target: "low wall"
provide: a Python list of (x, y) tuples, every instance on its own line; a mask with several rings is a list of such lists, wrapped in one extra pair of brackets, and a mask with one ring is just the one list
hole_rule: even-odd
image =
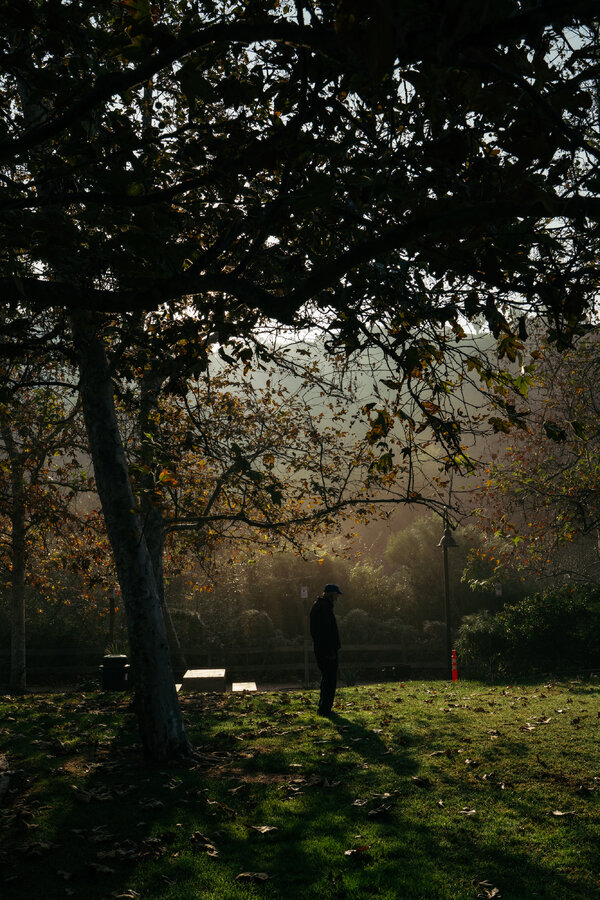
[[(216, 666), (227, 669), (228, 678), (234, 681), (291, 679), (302, 683), (317, 679), (319, 675), (311, 645), (306, 645), (239, 648), (182, 647), (188, 668), (211, 668)], [(423, 677), (439, 674), (445, 667), (442, 660), (422, 660), (408, 657), (403, 646), (397, 645), (344, 645), (340, 654), (340, 678), (348, 684), (360, 678), (405, 679), (410, 677), (411, 673)], [(100, 678), (99, 670), (104, 654), (104, 648), (88, 647), (75, 649), (32, 649), (27, 651), (27, 678), (29, 686), (76, 682), (81, 679)], [(10, 652), (0, 649), (0, 685), (8, 684), (10, 664)]]

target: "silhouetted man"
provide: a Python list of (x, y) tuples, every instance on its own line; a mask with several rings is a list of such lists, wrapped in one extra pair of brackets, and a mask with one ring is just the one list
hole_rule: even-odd
[(336, 689), (338, 662), (338, 651), (341, 646), (337, 624), (333, 608), (335, 600), (342, 593), (337, 585), (329, 584), (324, 587), (323, 595), (317, 598), (310, 611), (310, 629), (316, 660), (321, 673), (320, 693), (318, 713), (326, 716), (331, 714)]

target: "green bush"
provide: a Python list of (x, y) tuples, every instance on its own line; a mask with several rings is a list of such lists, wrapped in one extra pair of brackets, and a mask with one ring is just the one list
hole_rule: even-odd
[(457, 653), (461, 674), (464, 670), (473, 677), (487, 677), (499, 674), (504, 670), (504, 662), (506, 654), (506, 640), (505, 633), (498, 616), (492, 615), (487, 610), (464, 617), (454, 643)]
[(254, 609), (249, 609), (242, 612), (239, 618), (240, 644), (244, 646), (254, 647), (267, 646), (274, 642), (276, 634), (273, 623), (269, 615), (265, 611)]
[(455, 644), (463, 666), (472, 674), (530, 673), (542, 670), (597, 667), (600, 656), (600, 588), (590, 585), (563, 585), (543, 592), (535, 593), (493, 616), (483, 612), (464, 618)]

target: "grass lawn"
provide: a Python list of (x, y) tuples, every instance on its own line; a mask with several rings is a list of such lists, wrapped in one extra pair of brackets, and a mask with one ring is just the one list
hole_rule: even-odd
[(458, 900), (481, 897), (508, 900), (592, 900), (600, 897), (600, 687), (596, 681), (572, 681), (506, 686), (461, 681), (456, 684), (413, 682), (351, 687), (338, 691), (335, 718), (323, 720), (315, 714), (316, 692), (245, 694), (191, 694), (181, 698), (189, 735), (205, 760), (191, 768), (143, 766), (136, 743), (136, 725), (127, 695), (93, 692), (0, 697), (0, 898), (32, 900), (118, 898), (189, 900), (196, 898), (384, 898)]

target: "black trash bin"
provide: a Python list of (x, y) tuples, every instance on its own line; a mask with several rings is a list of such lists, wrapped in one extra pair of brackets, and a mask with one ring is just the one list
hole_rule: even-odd
[(103, 690), (122, 691), (126, 690), (128, 686), (129, 674), (130, 667), (127, 663), (127, 655), (105, 655), (103, 659), (103, 663), (100, 668), (101, 672), (101, 682)]

